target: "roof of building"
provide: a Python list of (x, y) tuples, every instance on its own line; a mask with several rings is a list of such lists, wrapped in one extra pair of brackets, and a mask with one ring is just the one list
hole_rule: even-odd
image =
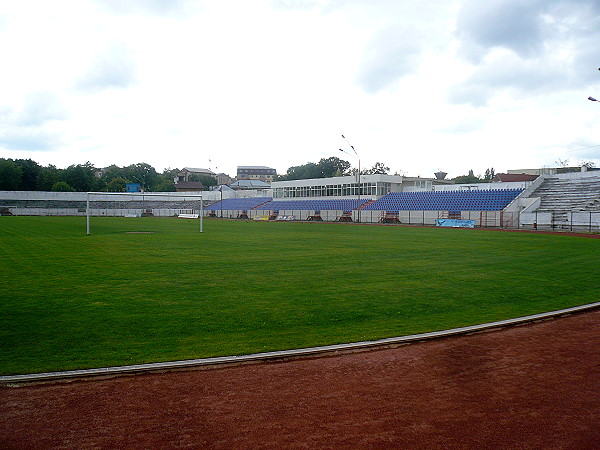
[(237, 188), (240, 189), (256, 189), (267, 188), (267, 189), (271, 187), (271, 185), (265, 182), (258, 180), (239, 180), (229, 185), (233, 189)]
[(227, 185), (223, 184), (221, 185), (215, 186), (211, 186), (209, 189), (212, 191), (230, 191), (234, 190)]
[(215, 173), (209, 169), (201, 168), (195, 168), (185, 167), (181, 170), (183, 171), (187, 171), (193, 173), (205, 173), (212, 174), (214, 175)]
[(519, 174), (509, 173), (497, 173), (492, 181), (507, 182), (512, 182), (531, 181), (535, 180), (540, 175), (527, 174), (523, 173)]
[(201, 191), (204, 189), (204, 185), (200, 182), (190, 182), (180, 181), (175, 184), (177, 190), (194, 190)]
[(237, 168), (238, 170), (243, 169), (261, 169), (276, 170), (272, 168), (265, 166), (238, 166)]

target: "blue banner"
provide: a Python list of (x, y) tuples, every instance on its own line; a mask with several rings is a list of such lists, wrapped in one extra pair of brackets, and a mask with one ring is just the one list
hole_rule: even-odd
[(445, 227), (449, 227), (470, 228), (474, 228), (475, 222), (474, 220), (469, 220), (447, 219), (436, 219), (436, 226)]

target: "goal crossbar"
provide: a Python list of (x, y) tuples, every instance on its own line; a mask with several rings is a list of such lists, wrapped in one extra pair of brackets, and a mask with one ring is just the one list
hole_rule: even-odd
[(203, 233), (203, 217), (204, 213), (203, 208), (203, 194), (183, 194), (161, 193), (126, 193), (104, 192), (87, 192), (86, 199), (86, 234), (90, 236), (90, 218), (91, 216), (90, 197), (119, 197), (123, 199), (123, 201), (135, 201), (142, 202), (154, 199), (160, 198), (183, 202), (188, 201), (198, 201), (200, 205), (199, 210), (200, 210), (199, 219), (199, 231)]

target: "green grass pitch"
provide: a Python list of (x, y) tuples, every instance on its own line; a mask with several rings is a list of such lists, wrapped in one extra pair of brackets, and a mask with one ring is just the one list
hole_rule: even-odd
[[(206, 220), (201, 234), (197, 220), (145, 218), (92, 218), (92, 236), (85, 236), (85, 217), (0, 217), (0, 371), (3, 375), (231, 355), (382, 338), (444, 329), (504, 319), (598, 301), (598, 281), (600, 273), (600, 240), (577, 237), (478, 230), (374, 226), (365, 225), (259, 222)], [(127, 229), (151, 233), (126, 233)]]

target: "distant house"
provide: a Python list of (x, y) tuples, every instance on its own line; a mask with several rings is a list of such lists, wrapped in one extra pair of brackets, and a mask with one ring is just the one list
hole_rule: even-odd
[(210, 177), (216, 179), (217, 177), (215, 173), (209, 169), (199, 168), (193, 168), (185, 167), (175, 176), (174, 181), (176, 191), (181, 192), (191, 192), (202, 191), (204, 187), (203, 183), (198, 181), (193, 181), (193, 175), (197, 175)]
[(180, 181), (175, 183), (176, 191), (179, 192), (200, 192), (204, 190), (204, 186), (203, 183), (199, 182), (189, 181)]
[(216, 174), (209, 169), (199, 168), (191, 168), (185, 167), (178, 173), (174, 180), (175, 185), (180, 182), (189, 182), (192, 175), (199, 175), (208, 176), (216, 179)]
[(272, 168), (264, 166), (238, 166), (237, 171), (237, 180), (257, 180), (262, 181), (267, 183), (271, 183), (275, 178), (277, 174), (276, 170)]
[(224, 173), (219, 173), (216, 175), (217, 185), (228, 185), (234, 181), (230, 176)]
[(126, 183), (126, 192), (142, 192), (142, 187), (141, 183)]

